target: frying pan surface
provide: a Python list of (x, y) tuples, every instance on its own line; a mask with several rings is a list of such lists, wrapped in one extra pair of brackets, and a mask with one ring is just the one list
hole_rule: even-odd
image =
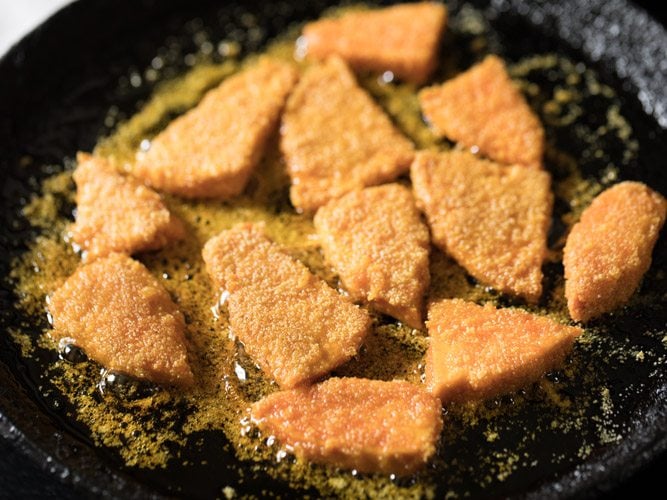
[[(111, 450), (93, 448), (83, 426), (67, 418), (36, 363), (26, 363), (5, 331), (13, 327), (37, 333), (43, 324), (17, 310), (15, 293), (6, 280), (12, 259), (24, 252), (35, 231), (19, 213), (32, 193), (38, 189), (40, 180), (60, 169), (79, 150), (91, 150), (101, 134), (108, 133), (104, 120), (110, 107), (115, 106), (121, 116), (130, 116), (151, 93), (152, 85), (118, 87), (134, 71), (147, 67), (159, 48), (172, 41), (178, 51), (171, 67), (176, 74), (188, 68), (183, 56), (197, 49), (192, 26), (206, 26), (214, 39), (234, 30), (245, 52), (255, 51), (294, 22), (317, 18), (328, 2), (220, 2), (200, 0), (161, 2), (154, 0), (85, 0), (64, 8), (0, 59), (0, 169), (2, 173), (0, 220), (0, 367), (0, 436), (48, 473), (55, 480), (72, 486), (82, 496), (141, 498), (171, 496), (206, 497), (220, 496), (224, 485), (233, 485), (237, 493), (294, 495), (291, 485), (239, 463), (222, 435), (207, 435), (199, 455), (213, 458), (207, 467), (145, 471), (127, 468)], [(618, 93), (623, 114), (630, 122), (640, 147), (637, 157), (621, 169), (620, 178), (641, 180), (667, 195), (667, 178), (663, 166), (667, 153), (665, 130), (667, 126), (667, 58), (667, 32), (642, 11), (622, 0), (539, 2), (495, 0), (467, 2), (485, 13), (501, 55), (515, 62), (528, 54), (556, 52), (588, 64)], [(520, 474), (492, 491), (474, 490), (479, 495), (555, 498), (598, 493), (616, 484), (667, 450), (667, 365), (663, 362), (613, 366), (593, 356), (590, 363), (600, 363), (600, 371), (607, 379), (617, 409), (612, 418), (621, 439), (597, 445), (584, 459), (563, 460), (563, 466), (539, 468)], [(660, 351), (659, 339), (667, 335), (667, 313), (664, 306), (667, 295), (667, 245), (663, 236), (655, 250), (653, 264), (639, 293), (650, 297), (599, 323), (629, 348)], [(261, 36), (247, 37), (240, 28), (245, 14), (252, 13), (261, 29)], [(578, 144), (564, 133), (553, 138), (558, 145), (577, 158)], [(606, 165), (591, 160), (580, 164), (584, 174), (599, 178)], [(467, 7), (463, 2), (447, 2), (452, 18)], [(585, 110), (593, 117), (597, 111), (596, 102), (587, 102)], [(564, 453), (576, 454), (566, 438)], [(438, 494), (447, 492), (447, 480), (443, 478)]]

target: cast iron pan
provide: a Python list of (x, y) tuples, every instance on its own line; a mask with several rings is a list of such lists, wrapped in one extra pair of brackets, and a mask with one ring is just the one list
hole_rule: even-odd
[[(111, 105), (128, 117), (151, 92), (151, 84), (118, 92), (119, 82), (135, 70), (147, 67), (159, 48), (174, 40), (181, 56), (196, 49), (192, 36), (193, 27), (205, 25), (214, 41), (234, 32), (246, 52), (253, 52), (292, 23), (318, 17), (328, 2), (290, 2), (179, 0), (161, 3), (156, 0), (85, 0), (67, 6), (22, 41), (0, 60), (0, 168), (2, 174), (0, 220), (0, 398), (1, 472), (10, 476), (0, 477), (0, 496), (52, 493), (61, 497), (93, 496), (135, 498), (173, 496), (220, 497), (222, 485), (235, 485), (236, 493), (294, 495), (287, 484), (239, 466), (220, 436), (207, 438), (203, 453), (216, 458), (208, 468), (151, 472), (127, 469), (113, 452), (92, 447), (83, 427), (63, 417), (63, 409), (34, 365), (23, 362), (5, 330), (14, 327), (36, 332), (42, 326), (16, 309), (14, 291), (5, 281), (12, 259), (23, 252), (34, 233), (19, 211), (44, 177), (58, 170), (78, 150), (91, 150), (105, 129), (104, 118)], [(639, 143), (639, 156), (621, 171), (621, 178), (642, 180), (667, 195), (664, 164), (667, 153), (667, 67), (667, 32), (644, 12), (622, 0), (561, 1), (528, 3), (515, 0), (471, 1), (487, 14), (504, 57), (515, 61), (527, 53), (558, 52), (589, 63), (620, 96), (623, 115), (629, 119)], [(493, 491), (478, 490), (478, 495), (553, 498), (606, 492), (661, 455), (667, 448), (667, 366), (627, 373), (610, 366), (600, 366), (623, 407), (615, 417), (624, 437), (616, 443), (598, 446), (586, 459), (569, 462), (564, 467), (542, 469)], [(644, 342), (643, 333), (665, 332), (667, 316), (664, 306), (665, 280), (651, 279), (667, 269), (667, 247), (664, 236), (654, 252), (654, 263), (643, 286), (658, 298), (653, 304), (638, 306), (614, 317), (614, 328), (620, 337)], [(262, 29), (260, 36), (247, 37), (242, 27), (246, 13), (253, 13)], [(564, 135), (556, 143), (576, 156), (577, 145)], [(581, 165), (586, 174), (596, 175), (603, 166), (592, 161)], [(447, 2), (453, 16), (463, 7), (461, 2)], [(170, 65), (177, 72), (186, 68), (179, 56)], [(586, 112), (596, 114), (594, 102)]]

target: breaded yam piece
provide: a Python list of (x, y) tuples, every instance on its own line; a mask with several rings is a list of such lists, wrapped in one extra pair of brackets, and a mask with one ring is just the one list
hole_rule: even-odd
[(303, 32), (303, 40), (306, 45), (306, 53), (309, 58), (322, 60), (332, 55), (338, 55), (347, 61), (354, 70), (391, 71), (399, 78), (418, 84), (424, 83), (436, 67), (440, 39), (445, 29), (447, 18), (447, 12), (444, 4), (433, 2), (422, 2), (411, 4), (402, 4), (375, 10), (349, 12), (337, 18), (322, 19), (305, 25)]
[(367, 313), (351, 303), (310, 272), (304, 265), (282, 252), (280, 247), (266, 238), (259, 227), (243, 224), (221, 233), (207, 242), (203, 251), (203, 257), (214, 284), (229, 292), (228, 307), (231, 332), (244, 344), (246, 352), (283, 388), (291, 388), (317, 379), (355, 355), (370, 327), (371, 322)]
[(80, 153), (77, 155), (78, 165), (73, 175), (77, 188), (77, 201), (76, 222), (71, 228), (71, 239), (84, 250), (87, 261), (115, 252), (130, 253), (158, 249), (175, 240), (181, 239), (186, 235), (183, 223), (166, 208), (159, 195), (132, 177), (122, 175), (103, 158)]
[(608, 189), (596, 197), (591, 204), (582, 214), (580, 221), (571, 230), (564, 249), (565, 292), (571, 317), (577, 321), (586, 321), (611, 311), (625, 303), (637, 289), (641, 279), (650, 266), (652, 251), (666, 218), (667, 202), (663, 196), (639, 182), (623, 182)]
[(188, 386), (193, 383), (193, 375), (188, 364), (185, 340), (185, 324), (183, 316), (166, 291), (152, 274), (140, 263), (123, 254), (116, 253), (79, 267), (50, 298), (48, 309), (53, 319), (53, 329), (51, 334), (54, 339), (70, 339), (93, 359), (108, 369), (120, 372), (156, 383)]
[(318, 210), (314, 221), (326, 258), (340, 276), (345, 287), (355, 299), (367, 301), (380, 311), (395, 317), (413, 328), (423, 328), (422, 315), (424, 294), (429, 285), (429, 256), (430, 238), (428, 229), (421, 220), (410, 189), (398, 184), (388, 184), (349, 193), (341, 198), (330, 202)]
[(366, 92), (358, 86), (354, 76), (344, 62), (337, 58), (330, 58), (324, 63), (308, 68), (288, 100), (283, 117), (280, 146), (287, 162), (288, 172), (292, 180), (291, 199), (295, 207), (311, 213), (329, 201), (353, 190), (390, 181), (407, 171), (414, 155), (412, 144), (395, 129), (390, 120)]
[(425, 382), (428, 390), (445, 402), (474, 400), (497, 396), (530, 384), (538, 379), (547, 371), (558, 367), (572, 347), (575, 339), (583, 332), (579, 328), (560, 324), (547, 317), (535, 315), (519, 309), (497, 309), (491, 304), (481, 306), (458, 299), (438, 301), (430, 305), (427, 326), (430, 337), (430, 344), (426, 355)]
[(425, 212), (431, 231), (433, 242), (450, 255), (475, 278), (503, 292), (523, 297), (530, 302), (536, 302), (542, 294), (542, 264), (546, 254), (546, 243), (552, 208), (549, 173), (517, 166), (506, 167), (477, 157), (465, 151), (452, 151), (443, 153), (423, 152), (418, 154), (412, 166), (411, 175), (418, 206)]
[(132, 173), (155, 188), (189, 198), (215, 198), (226, 199), (240, 194), (244, 189), (252, 171), (260, 160), (268, 138), (276, 126), (286, 98), (297, 80), (297, 70), (290, 64), (263, 58), (256, 64), (225, 80), (216, 88), (208, 92), (197, 106), (172, 122), (152, 140), (149, 151), (138, 154)]
[(477, 147), (481, 153), (498, 162), (509, 164), (518, 164), (534, 168), (541, 168), (544, 149), (544, 130), (538, 118), (533, 112), (522, 95), (509, 78), (503, 61), (495, 56), (487, 56), (483, 61), (460, 75), (440, 85), (424, 89), (420, 92), (419, 97), (423, 113), (437, 134), (458, 142), (469, 148)]
[(275, 436), (279, 442), (292, 448), (297, 456), (315, 462), (365, 472), (409, 474), (422, 467), (435, 452), (436, 443), (442, 428), (441, 403), (421, 387), (402, 381), (382, 381), (354, 378), (331, 378), (317, 385), (274, 393), (252, 405), (251, 414), (253, 420), (263, 432)]

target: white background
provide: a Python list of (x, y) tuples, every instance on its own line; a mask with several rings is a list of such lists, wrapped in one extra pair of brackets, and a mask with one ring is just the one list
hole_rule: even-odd
[(2, 55), (15, 43), (53, 13), (72, 0), (0, 0), (0, 55)]

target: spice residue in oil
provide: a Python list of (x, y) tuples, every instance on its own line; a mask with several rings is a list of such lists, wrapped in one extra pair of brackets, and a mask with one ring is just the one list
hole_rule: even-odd
[[(225, 307), (206, 274), (201, 255), (202, 245), (211, 237), (241, 221), (265, 222), (267, 234), (334, 288), (340, 286), (336, 277), (323, 261), (310, 217), (296, 213), (289, 203), (289, 183), (275, 137), (243, 196), (231, 201), (189, 201), (165, 195), (166, 204), (187, 224), (190, 237), (158, 252), (137, 256), (168, 290), (186, 316), (190, 361), (198, 385), (190, 393), (169, 389), (116, 393), (106, 384), (102, 395), (98, 383), (109, 375), (93, 362), (62, 358), (42, 369), (49, 384), (69, 402), (69, 417), (85, 425), (95, 445), (114, 449), (129, 467), (145, 469), (204, 467), (204, 457), (197, 463), (188, 457), (204, 446), (200, 436), (207, 431), (223, 432), (233, 447), (241, 468), (260, 470), (297, 488), (314, 487), (323, 495), (348, 496), (431, 497), (437, 494), (456, 496), (489, 491), (501, 483), (511, 484), (519, 470), (554, 470), (573, 461), (569, 448), (576, 447), (576, 460), (585, 459), (596, 447), (621, 440), (625, 430), (615, 425), (617, 406), (604, 375), (612, 364), (643, 364), (642, 374), (666, 361), (664, 333), (643, 341), (641, 356), (628, 349), (629, 338), (611, 338), (604, 324), (588, 328), (564, 367), (529, 389), (477, 404), (451, 405), (445, 409), (445, 428), (437, 455), (430, 466), (410, 479), (333, 470), (296, 461), (268, 437), (259, 435), (248, 423), (246, 407), (278, 387), (263, 375), (230, 334)], [(595, 195), (618, 178), (620, 170), (636, 156), (639, 146), (615, 92), (584, 64), (556, 54), (537, 54), (508, 65), (512, 75), (544, 122), (549, 142), (545, 162), (552, 175), (556, 201), (549, 263), (545, 266), (546, 284), (543, 302), (529, 309), (568, 322), (559, 257), (567, 232)], [(24, 312), (33, 318), (44, 317), (46, 298), (72, 273), (81, 260), (66, 238), (75, 192), (69, 164), (65, 170), (48, 178), (23, 213), (40, 232), (22, 258), (13, 263), (12, 277)], [(248, 62), (233, 58), (239, 52), (230, 44), (217, 46), (227, 57), (223, 63), (198, 62), (186, 73), (158, 86), (150, 100), (133, 116), (117, 125), (115, 110), (109, 112), (108, 123), (116, 128), (98, 142), (95, 153), (112, 159), (121, 168), (131, 163), (137, 150), (174, 117), (195, 105), (204, 93)], [(382, 379), (398, 378), (420, 383), (428, 337), (383, 316), (375, 315), (373, 332), (357, 356), (334, 373)], [(422, 121), (414, 87), (379, 75), (366, 75), (359, 81), (419, 148), (448, 148), (446, 141), (437, 140)], [(430, 299), (457, 297), (504, 306), (524, 304), (503, 296), (471, 279), (460, 266), (436, 249), (432, 249)], [(470, 42), (467, 49), (480, 55), (496, 44), (480, 12), (466, 5), (453, 17), (451, 30)], [(34, 347), (56, 349), (46, 329), (38, 339), (15, 330), (13, 334), (24, 357), (30, 357)], [(265, 49), (275, 57), (293, 58), (295, 36), (290, 35)], [(558, 136), (563, 130), (576, 137), (577, 155), (561, 151)], [(597, 176), (582, 172), (581, 163), (590, 159), (605, 165)], [(594, 99), (603, 112), (595, 124), (587, 114), (588, 100)], [(446, 55), (442, 73), (449, 75), (462, 68)], [(602, 146), (613, 141), (622, 154), (611, 157)], [(634, 302), (654, 300), (649, 293), (635, 297)], [(231, 486), (225, 486), (224, 496), (235, 494)]]

